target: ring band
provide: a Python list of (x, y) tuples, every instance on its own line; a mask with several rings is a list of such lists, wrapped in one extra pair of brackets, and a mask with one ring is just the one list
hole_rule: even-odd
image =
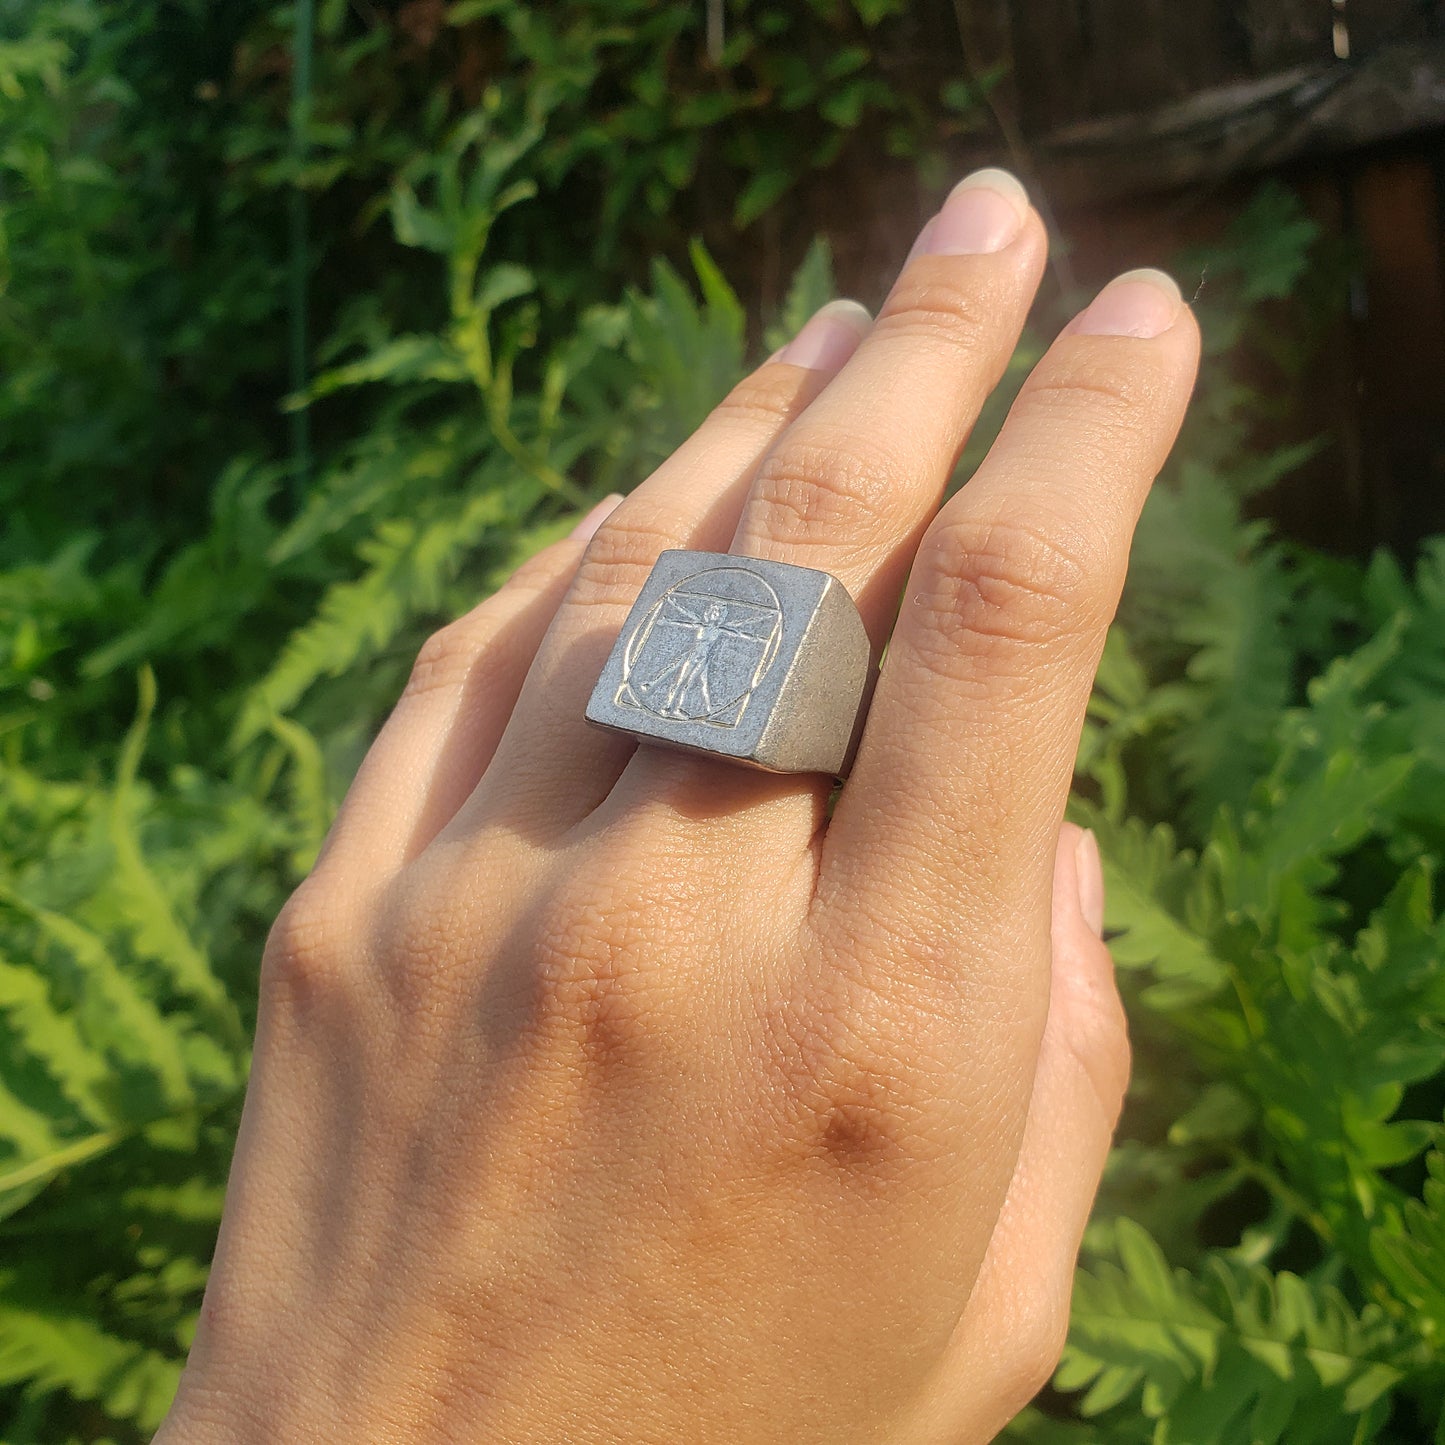
[(858, 742), (875, 675), (869, 639), (855, 603), (838, 579), (821, 570), (726, 554), (671, 549), (661, 555), (632, 607), (585, 710), (588, 723), (655, 745), (716, 756), (769, 772), (847, 774)]

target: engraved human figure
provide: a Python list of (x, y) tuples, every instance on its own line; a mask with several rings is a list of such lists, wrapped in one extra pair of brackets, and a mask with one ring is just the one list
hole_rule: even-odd
[[(657, 624), (684, 629), (692, 634), (686, 651), (671, 661), (654, 677), (639, 684), (638, 689), (656, 714), (681, 719), (705, 718), (715, 710), (709, 684), (709, 677), (720, 650), (730, 638), (756, 643), (759, 639), (743, 625), (729, 624), (727, 604), (711, 598), (697, 612), (680, 598), (675, 596), (668, 601), (679, 615), (660, 617)], [(652, 699), (665, 690), (658, 702)]]

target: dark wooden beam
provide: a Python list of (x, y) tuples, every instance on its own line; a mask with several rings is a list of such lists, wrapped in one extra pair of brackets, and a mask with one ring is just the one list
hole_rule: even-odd
[(1030, 139), (1033, 166), (1057, 206), (1094, 202), (1107, 198), (1173, 190), (1271, 168), (1303, 155), (1350, 149), (1405, 134), (1445, 126), (1445, 39), (1384, 46), (1364, 60), (1295, 67), (1285, 72), (1215, 87), (1143, 114), (1120, 114), (1079, 122)]

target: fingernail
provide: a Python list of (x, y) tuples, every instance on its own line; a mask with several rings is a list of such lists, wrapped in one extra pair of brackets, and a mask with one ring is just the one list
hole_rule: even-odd
[(1086, 829), (1081, 833), (1076, 845), (1076, 872), (1080, 911), (1087, 924), (1096, 935), (1102, 936), (1104, 924), (1105, 892), (1100, 852), (1096, 838), (1092, 831)]
[(1181, 292), (1175, 281), (1162, 270), (1143, 269), (1125, 273), (1111, 282), (1077, 318), (1070, 329), (1079, 334), (1105, 336), (1122, 336), (1148, 340), (1161, 335), (1172, 327), (1182, 308)]
[(571, 531), (570, 538), (586, 542), (591, 539), (609, 515), (623, 499), (622, 494), (610, 494), (590, 509)]
[(1027, 194), (1021, 183), (1009, 172), (989, 167), (969, 175), (955, 187), (932, 222), (926, 241), (920, 236), (921, 250), (929, 254), (985, 254), (1002, 250), (1019, 235), (1030, 207)]
[(776, 356), (774, 360), (812, 370), (836, 371), (846, 362), (872, 325), (872, 317), (865, 307), (851, 300), (836, 300), (822, 307)]
[(936, 215), (928, 220), (920, 230), (903, 264), (904, 269), (913, 261), (915, 257), (927, 251), (937, 220)]

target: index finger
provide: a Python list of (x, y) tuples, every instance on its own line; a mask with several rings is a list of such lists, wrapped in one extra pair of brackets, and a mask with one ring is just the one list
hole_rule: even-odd
[(883, 974), (868, 981), (883, 992), (946, 991), (945, 1017), (957, 1028), (961, 979), (938, 966), (978, 970), (971, 997), (1045, 1006), (1051, 864), (1088, 696), (1109, 622), (1116, 610), (1137, 515), (1180, 427), (1197, 366), (1198, 330), (1173, 281), (1156, 271), (1116, 279), (1058, 339), (1022, 389), (993, 448), (973, 478), (936, 517), (919, 549), (858, 756), (823, 846), (813, 917), (823, 936), (891, 938), (897, 946), (855, 966)]

